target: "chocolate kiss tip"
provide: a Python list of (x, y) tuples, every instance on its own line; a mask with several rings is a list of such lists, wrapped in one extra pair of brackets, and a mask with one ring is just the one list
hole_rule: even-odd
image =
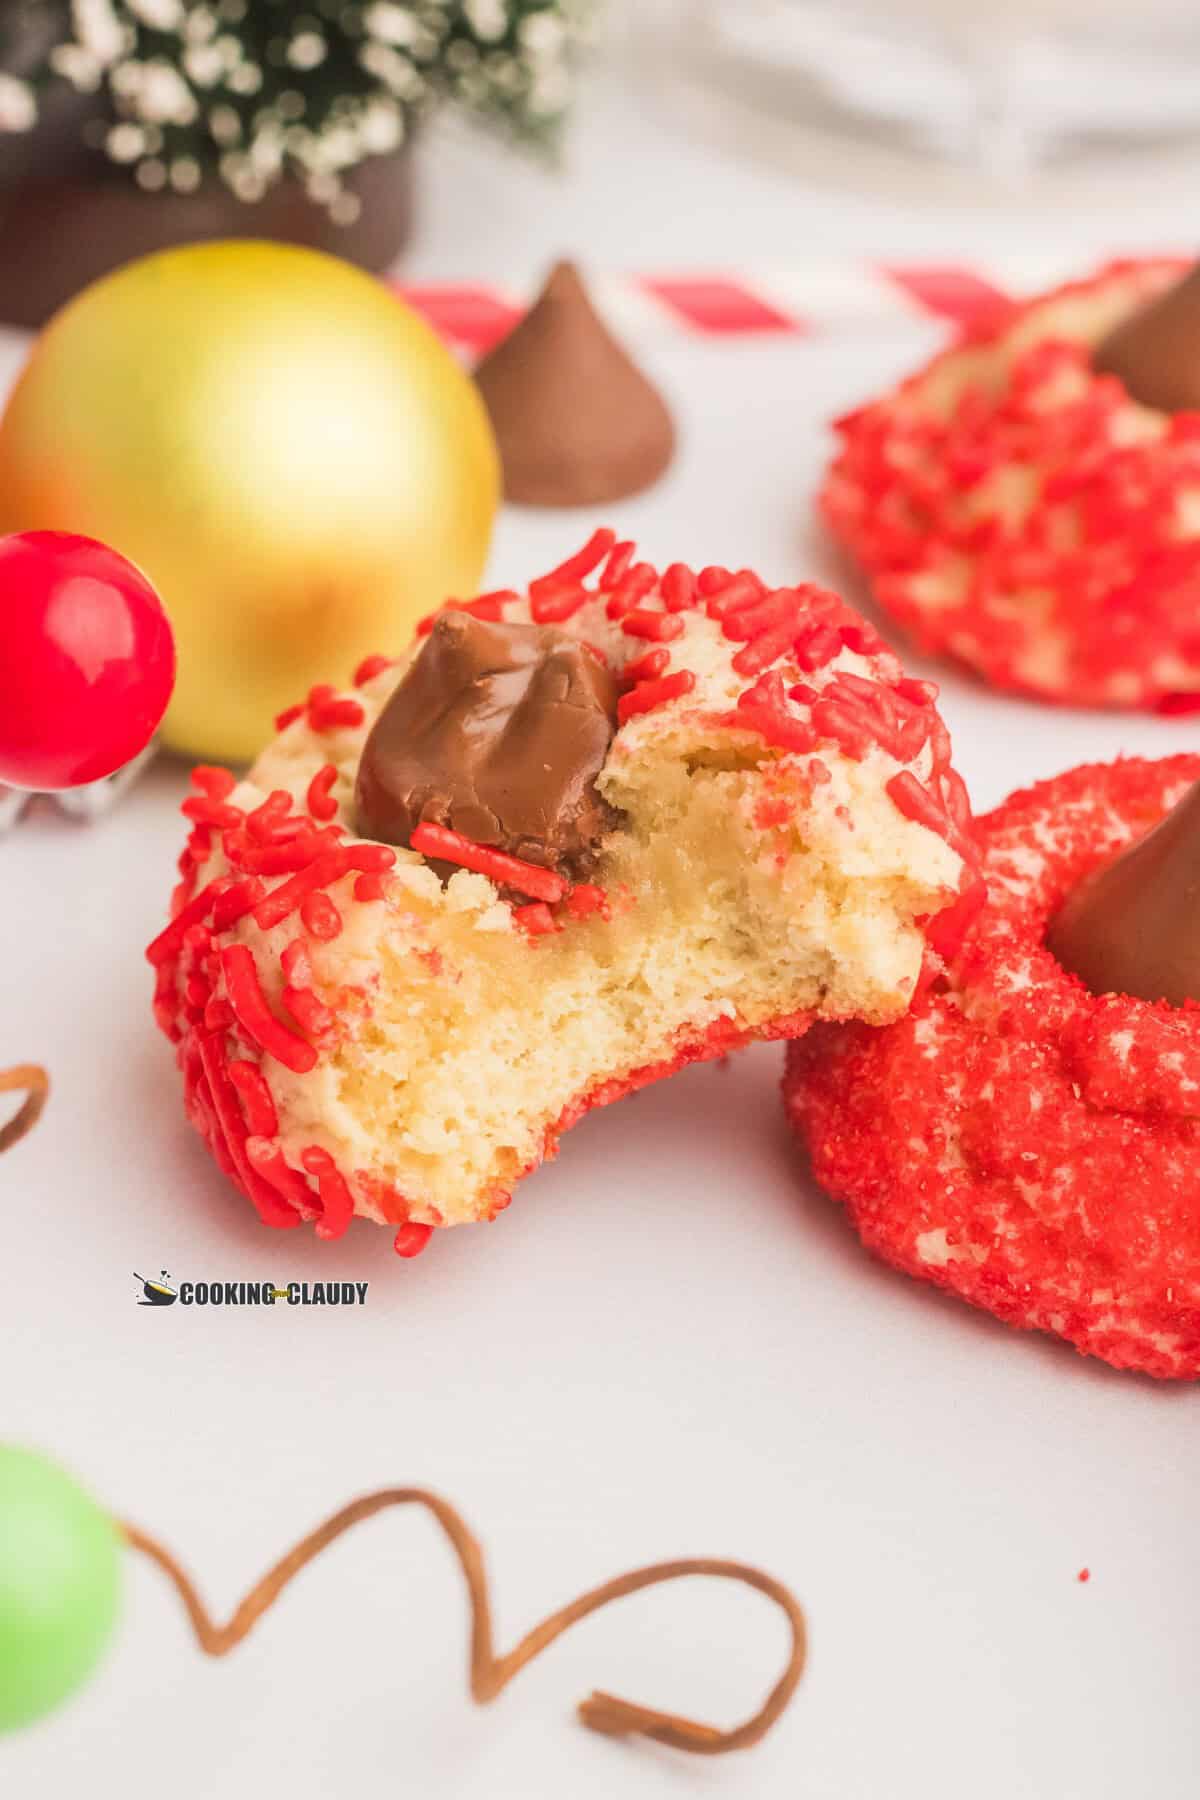
[(1200, 265), (1193, 266), (1185, 275), (1116, 325), (1093, 351), (1092, 362), (1095, 372), (1117, 377), (1133, 400), (1147, 407), (1170, 414), (1200, 410)]
[(1113, 993), (1178, 1005), (1200, 998), (1200, 783), (1196, 783), (1155, 827), (1090, 876), (1070, 894), (1047, 932), (1047, 946), (1065, 968), (1077, 975), (1097, 995)]
[(597, 315), (575, 264), (563, 260), (553, 267), (538, 299), (516, 328), (480, 362), (474, 375), (497, 437), (507, 500), (539, 506), (594, 506), (619, 500), (649, 487), (667, 469), (674, 451), (675, 429), (665, 402)]

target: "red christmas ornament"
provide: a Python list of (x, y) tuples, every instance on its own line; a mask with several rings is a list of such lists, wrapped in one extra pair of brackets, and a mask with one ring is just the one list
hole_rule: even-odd
[(139, 569), (105, 545), (84, 536), (49, 531), (24, 533), (0, 539), (0, 783), (35, 790), (62, 790), (99, 780), (125, 765), (148, 744), (166, 709), (175, 680), (175, 647), (170, 625), (156, 592)]

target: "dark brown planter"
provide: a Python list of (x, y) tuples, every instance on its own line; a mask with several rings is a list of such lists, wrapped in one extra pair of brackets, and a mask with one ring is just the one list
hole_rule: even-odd
[(361, 201), (360, 215), (354, 223), (340, 227), (291, 179), (280, 182), (261, 202), (245, 205), (215, 180), (192, 195), (143, 192), (126, 171), (116, 169), (98, 154), (82, 152), (65, 166), (61, 158), (21, 155), (19, 165), (0, 163), (0, 321), (35, 328), (88, 283), (124, 262), (161, 248), (222, 238), (265, 238), (323, 249), (375, 272), (388, 267), (410, 236), (413, 211), (413, 169), (409, 144), (389, 155), (371, 158), (344, 176), (342, 185)]

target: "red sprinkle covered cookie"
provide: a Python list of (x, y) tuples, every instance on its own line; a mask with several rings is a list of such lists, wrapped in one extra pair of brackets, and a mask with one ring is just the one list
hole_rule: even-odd
[(924, 968), (955, 943), (979, 895), (967, 803), (930, 685), (908, 680), (872, 629), (830, 592), (809, 586), (770, 589), (749, 571), (651, 567), (606, 529), (522, 594), (506, 590), (443, 609), (398, 660), (368, 658), (352, 692), (319, 687), (278, 721), (278, 733), (241, 784), (221, 769), (197, 769), (170, 923), (150, 947), (158, 1022), (175, 1045), (189, 1116), (219, 1164), (274, 1227), (315, 1219), (319, 1235), (337, 1237), (356, 1213), (393, 1226), (402, 1255), (421, 1249), (433, 1228), (491, 1217), (507, 1204), (515, 1180), (554, 1151), (559, 1134), (588, 1108), (753, 1037), (797, 1035), (816, 1016), (890, 1021), (908, 1006)]
[(841, 445), (821, 495), (825, 520), (867, 572), (880, 605), (900, 621), (924, 649), (966, 662), (994, 686), (1068, 704), (1178, 711), (1200, 709), (1200, 277), (1178, 262), (1122, 263), (1018, 307), (939, 357), (893, 392), (838, 422)]
[(927, 988), (908, 1016), (884, 1030), (821, 1026), (789, 1051), (784, 1100), (819, 1181), (845, 1205), (864, 1242), (884, 1259), (1017, 1325), (1050, 1331), (1116, 1366), (1162, 1377), (1200, 1377), (1200, 785), (1200, 755), (1086, 766), (1017, 794), (977, 824), (990, 898), (946, 972)]

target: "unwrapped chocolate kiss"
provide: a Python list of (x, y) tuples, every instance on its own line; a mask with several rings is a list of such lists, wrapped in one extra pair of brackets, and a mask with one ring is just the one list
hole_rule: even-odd
[(1091, 359), (1097, 372), (1117, 377), (1134, 400), (1147, 407), (1171, 414), (1186, 411), (1200, 411), (1200, 264), (1173, 285), (1127, 317), (1102, 340)]
[(1116, 993), (1179, 1005), (1188, 1000), (1200, 1000), (1200, 783), (1192, 786), (1161, 822), (1088, 877), (1069, 895), (1047, 932), (1047, 945), (1064, 967), (1079, 976), (1094, 994)]
[(664, 473), (674, 453), (675, 425), (661, 396), (600, 319), (574, 266), (566, 261), (554, 267), (538, 300), (514, 330), (482, 360), (474, 374), (499, 445), (505, 497), (512, 502), (543, 506), (586, 506), (617, 500), (647, 488)]

